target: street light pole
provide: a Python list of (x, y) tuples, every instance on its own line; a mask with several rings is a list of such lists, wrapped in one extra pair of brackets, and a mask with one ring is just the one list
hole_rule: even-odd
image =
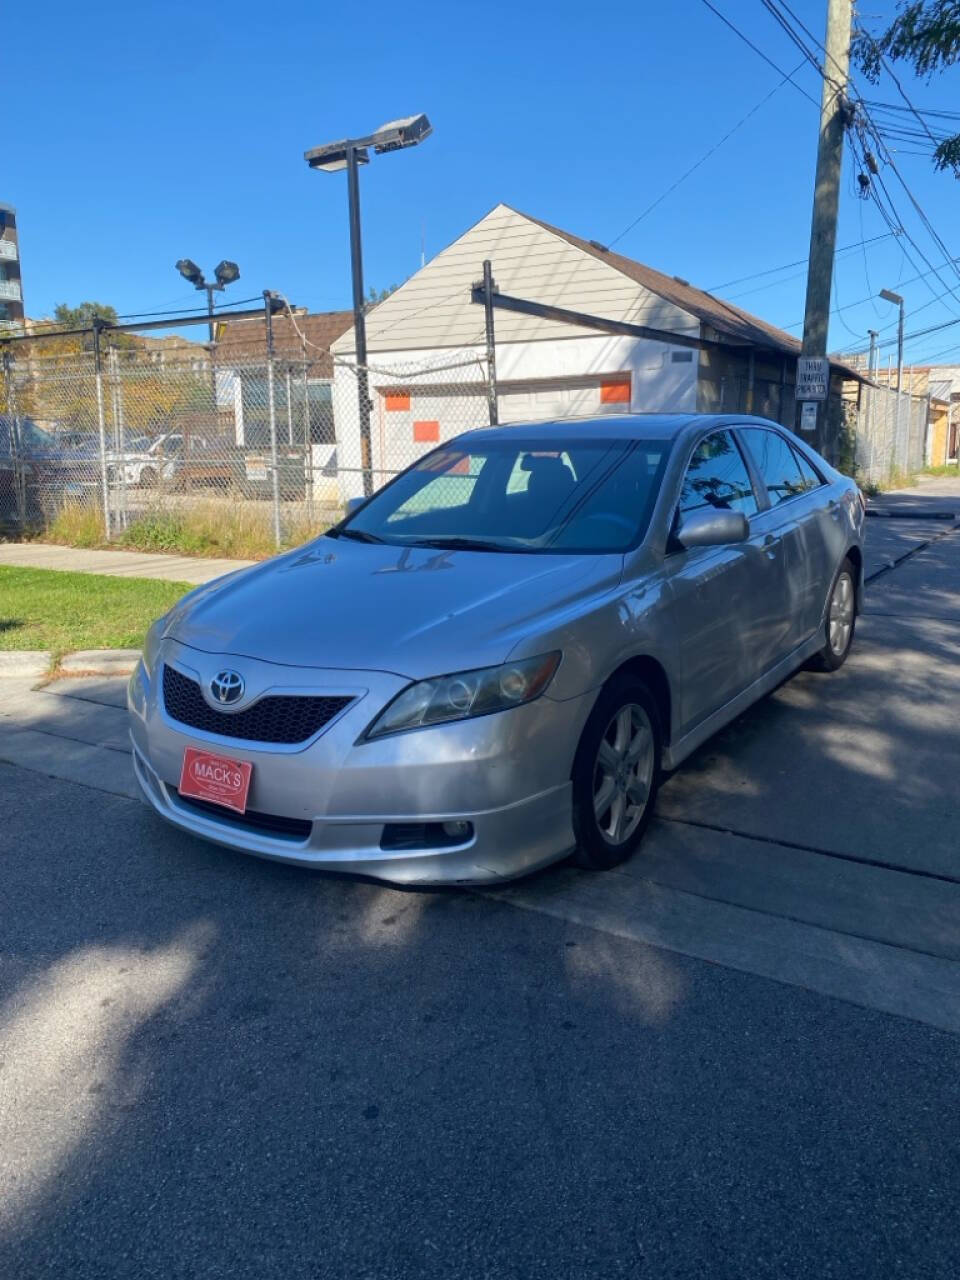
[[(898, 340), (896, 393), (895, 438), (891, 466), (895, 465), (900, 450), (901, 424), (901, 411), (905, 306), (903, 296), (883, 288), (879, 293), (879, 297), (898, 306), (899, 311), (898, 322)], [(905, 471), (909, 461), (909, 436), (910, 426), (908, 413), (904, 467)], [(887, 384), (889, 388), (889, 375)]]
[(899, 310), (898, 323), (897, 354), (897, 379), (896, 388), (899, 393), (902, 388), (905, 307), (904, 298), (900, 295), (884, 288), (879, 292), (879, 297), (898, 306)]
[(175, 265), (180, 274), (198, 290), (206, 291), (210, 353), (211, 407), (214, 429), (218, 429), (219, 423), (215, 355), (214, 303), (213, 296), (215, 292), (222, 292), (227, 285), (239, 279), (240, 273), (237, 263), (223, 259), (214, 270), (215, 282), (208, 282), (199, 267), (191, 260), (182, 258)]
[(214, 331), (214, 305), (213, 296), (216, 291), (222, 291), (225, 286), (206, 283), (204, 287), (207, 295), (208, 329), (209, 340), (212, 346), (215, 340)]
[(433, 131), (427, 116), (422, 113), (387, 123), (368, 136), (324, 144), (306, 151), (303, 156), (310, 168), (328, 172), (347, 171), (354, 326), (357, 370), (357, 387), (363, 493), (365, 497), (373, 493), (372, 454), (370, 423), (372, 404), (370, 399), (363, 280), (358, 167), (369, 162), (368, 148), (377, 155), (418, 145)]
[(362, 257), (357, 146), (351, 144), (346, 147), (347, 174), (355, 344), (357, 368), (357, 391), (364, 497), (373, 493), (372, 472), (372, 450), (370, 425), (371, 405), (369, 394)]

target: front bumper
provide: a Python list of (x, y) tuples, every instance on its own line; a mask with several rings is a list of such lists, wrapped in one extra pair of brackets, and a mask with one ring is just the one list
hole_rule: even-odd
[[(292, 669), (223, 654), (210, 655), (165, 640), (162, 658), (203, 682), (227, 663), (240, 669), (252, 690), (352, 691), (356, 702), (310, 741), (294, 748), (211, 736), (188, 728), (168, 718), (157, 689), (141, 665), (130, 681), (128, 698), (135, 774), (145, 799), (162, 817), (179, 828), (235, 850), (273, 860), (377, 878), (404, 885), (493, 883), (530, 872), (563, 857), (574, 848), (571, 810), (570, 769), (582, 727), (593, 703), (592, 695), (559, 702), (546, 697), (506, 712), (357, 744), (357, 740), (377, 712), (408, 682), (389, 673)], [(178, 795), (177, 784), (185, 747), (194, 746), (253, 763), (253, 776), (248, 803), (250, 811), (298, 821), (297, 833), (259, 830), (228, 812), (201, 811)], [(470, 822), (471, 834), (463, 843), (444, 847), (381, 848), (386, 824), (454, 822)]]

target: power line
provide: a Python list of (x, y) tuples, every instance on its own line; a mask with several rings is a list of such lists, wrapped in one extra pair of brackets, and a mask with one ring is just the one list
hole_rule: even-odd
[[(960, 324), (960, 316), (953, 319), (922, 329), (904, 335), (904, 345), (908, 343), (929, 335)], [(896, 346), (899, 338), (895, 336), (877, 343), (876, 349)], [(869, 348), (865, 347), (846, 354), (857, 355), (868, 353)]]
[[(676, 180), (669, 186), (635, 219), (609, 243), (608, 247), (612, 248), (632, 230), (670, 194), (675, 190), (708, 159), (778, 92), (788, 80), (789, 76), (785, 75), (782, 80), (753, 107), (722, 137)], [(800, 70), (802, 63), (795, 70)]]
[[(906, 93), (900, 81), (886, 57), (881, 54), (881, 61), (884, 68), (896, 87), (906, 106), (921, 126), (929, 138), (934, 143), (935, 147), (945, 140), (948, 135), (942, 136), (939, 140), (935, 138), (928, 125), (916, 109)], [(955, 166), (955, 175), (958, 172)]]
[(760, 0), (763, 5), (794, 44), (820, 75), (834, 84), (831, 77), (827, 76), (818, 59), (804, 42), (790, 26), (787, 20), (779, 11), (771, 0)]
[[(123, 313), (118, 315), (117, 319), (132, 319), (158, 316), (192, 314), (209, 310), (205, 305), (191, 308), (181, 308), (177, 310), (163, 310), (138, 313)], [(235, 308), (248, 303), (258, 301), (261, 295), (256, 295), (246, 299), (232, 299), (227, 306)], [(228, 315), (229, 311), (225, 308), (215, 308), (213, 313), (215, 317), (219, 315)]]
[[(809, 258), (806, 257), (772, 268), (757, 272), (712, 286), (706, 291), (711, 292), (768, 275), (797, 266), (801, 266), (807, 263)], [(892, 233), (888, 231), (880, 235), (861, 240), (841, 248), (836, 251), (838, 255), (890, 237)]]
[[(897, 178), (922, 221), (924, 227), (944, 256), (945, 264), (949, 264), (960, 279), (960, 272), (952, 256), (898, 169), (892, 158), (879, 128), (873, 120), (858, 90), (848, 80), (848, 87), (852, 90), (866, 124), (873, 135), (883, 158)], [(822, 43), (809, 30), (796, 15), (785, 0), (779, 0), (782, 7), (833, 63), (842, 74), (843, 70)], [(954, 289), (945, 282), (927, 258), (911, 235), (903, 228), (904, 234), (918, 253), (937, 275), (937, 279), (947, 292), (956, 297)], [(775, 7), (772, 0), (761, 0), (765, 7), (773, 14), (788, 33), (799, 43), (798, 47), (804, 47), (800, 37), (788, 30), (789, 24)], [(894, 215), (903, 226), (879, 173), (874, 175), (881, 187)], [(822, 74), (833, 84), (837, 83), (821, 69)], [(845, 86), (840, 84), (837, 91), (843, 90)], [(881, 213), (890, 224), (882, 208)]]
[(729, 19), (708, 0), (701, 0), (704, 5), (769, 65), (787, 80), (815, 106), (819, 108), (819, 104), (806, 90), (793, 79), (794, 73), (785, 72)]

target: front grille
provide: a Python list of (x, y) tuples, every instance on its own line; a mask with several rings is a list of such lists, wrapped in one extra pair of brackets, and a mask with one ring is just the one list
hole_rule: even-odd
[(282, 744), (297, 744), (307, 740), (322, 728), (352, 701), (351, 697), (300, 695), (265, 696), (245, 710), (231, 713), (219, 711), (209, 706), (204, 699), (199, 684), (169, 665), (164, 664), (162, 685), (164, 705), (168, 715), (177, 722), (194, 729), (232, 739)]
[(292, 818), (250, 811), (240, 814), (208, 802), (185, 796), (178, 791), (178, 804), (201, 814), (236, 827), (293, 839), (304, 840), (308, 838), (312, 829), (312, 824), (309, 820)]

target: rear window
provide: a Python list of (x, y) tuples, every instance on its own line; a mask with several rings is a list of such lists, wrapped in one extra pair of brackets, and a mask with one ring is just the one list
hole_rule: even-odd
[(762, 428), (742, 428), (739, 433), (751, 455), (769, 494), (771, 504), (775, 506), (806, 491), (809, 486), (804, 481), (796, 455), (786, 440), (776, 432)]

